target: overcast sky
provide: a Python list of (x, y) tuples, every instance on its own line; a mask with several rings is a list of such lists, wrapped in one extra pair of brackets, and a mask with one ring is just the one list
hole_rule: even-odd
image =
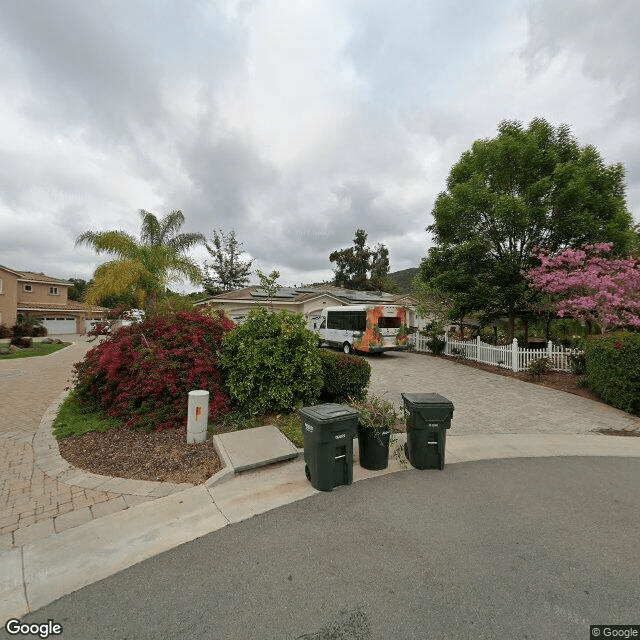
[[(280, 270), (282, 284), (307, 283), (331, 278), (330, 251), (351, 245), (356, 228), (365, 228), (372, 246), (381, 241), (389, 248), (392, 271), (417, 266), (430, 245), (431, 210), (451, 167), (476, 139), (494, 137), (500, 120), (515, 119), (527, 124), (537, 116), (569, 125), (581, 144), (595, 144), (608, 163), (622, 162), (626, 168), (627, 201), (636, 221), (640, 220), (640, 3), (635, 0), (212, 0), (2, 0), (0, 8), (0, 265), (66, 278), (89, 278), (102, 259), (86, 247), (75, 248), (75, 238), (85, 230), (123, 229), (137, 236), (140, 229), (139, 208), (161, 215), (178, 208), (186, 215), (185, 231), (199, 231), (210, 237), (213, 229), (234, 230), (258, 268)], [(191, 256), (202, 263), (209, 254), (199, 248)]]

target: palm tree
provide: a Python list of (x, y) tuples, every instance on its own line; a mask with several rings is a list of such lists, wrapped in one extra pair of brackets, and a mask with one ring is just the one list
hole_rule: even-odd
[(207, 240), (201, 233), (177, 233), (185, 220), (183, 213), (178, 210), (172, 211), (160, 220), (153, 214), (144, 210), (139, 211), (142, 221), (140, 241), (124, 231), (84, 232), (76, 239), (76, 246), (83, 244), (94, 248), (97, 253), (113, 254), (114, 259), (99, 266), (95, 271), (93, 284), (87, 293), (86, 304), (96, 304), (105, 296), (134, 292), (140, 307), (148, 309), (155, 306), (159, 297), (165, 293), (169, 283), (186, 279), (193, 283), (201, 283), (202, 276), (199, 267), (184, 253), (190, 248)]

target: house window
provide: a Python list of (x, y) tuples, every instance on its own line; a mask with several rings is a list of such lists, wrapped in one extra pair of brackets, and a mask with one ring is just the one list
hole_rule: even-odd
[(51, 286), (50, 286), (49, 290), (49, 294), (52, 295), (59, 295), (58, 288), (59, 287)]
[(32, 285), (30, 284), (24, 284), (23, 287), (23, 291), (26, 292), (32, 292), (33, 290)]
[(0, 294), (3, 294), (3, 280), (4, 279), (0, 278)]

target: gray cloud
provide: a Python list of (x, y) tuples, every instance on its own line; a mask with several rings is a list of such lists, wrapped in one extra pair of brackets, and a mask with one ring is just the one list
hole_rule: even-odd
[[(258, 269), (280, 268), (285, 282), (304, 282), (331, 277), (330, 251), (351, 245), (356, 228), (365, 228), (370, 245), (387, 244), (393, 270), (417, 266), (428, 248), (432, 206), (453, 164), (475, 139), (495, 135), (500, 120), (545, 117), (555, 124), (569, 123), (583, 144), (594, 143), (609, 162), (625, 163), (630, 206), (637, 212), (640, 199), (638, 38), (634, 32), (640, 13), (637, 2), (510, 0), (496, 2), (400, 0), (392, 4), (382, 0), (313, 3), (284, 0), (238, 0), (87, 3), (81, 0), (0, 2), (0, 253), (0, 264), (65, 276), (89, 277), (100, 259), (87, 249), (74, 247), (75, 236), (87, 229), (121, 228), (137, 235), (140, 207), (161, 215), (177, 207), (184, 211), (188, 231), (234, 230)], [(208, 255), (200, 248), (192, 253), (201, 262)]]

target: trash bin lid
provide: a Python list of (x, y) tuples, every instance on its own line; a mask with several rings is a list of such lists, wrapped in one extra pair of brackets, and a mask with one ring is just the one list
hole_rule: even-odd
[(342, 405), (331, 403), (308, 407), (304, 407), (298, 410), (300, 414), (319, 423), (333, 423), (355, 418), (359, 417), (359, 412), (353, 408)]
[(406, 404), (416, 408), (423, 408), (435, 406), (441, 406), (448, 407), (453, 409), (453, 403), (448, 399), (437, 393), (402, 393), (401, 395), (405, 403)]

